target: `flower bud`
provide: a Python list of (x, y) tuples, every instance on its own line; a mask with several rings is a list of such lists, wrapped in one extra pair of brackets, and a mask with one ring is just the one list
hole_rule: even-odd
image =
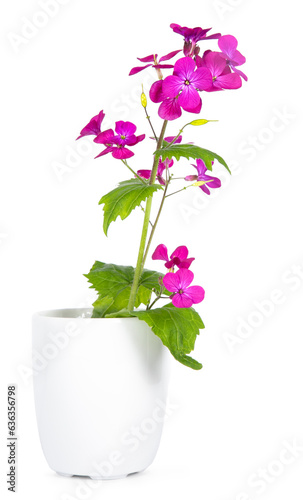
[(143, 86), (142, 85), (141, 101), (142, 106), (145, 108), (147, 107), (147, 99), (145, 94), (143, 90)]

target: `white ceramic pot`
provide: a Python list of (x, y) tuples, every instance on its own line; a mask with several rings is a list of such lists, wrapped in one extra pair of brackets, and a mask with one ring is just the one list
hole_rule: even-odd
[(49, 466), (59, 474), (87, 476), (96, 479), (113, 479), (146, 469), (152, 462), (159, 446), (165, 413), (169, 373), (169, 352), (145, 323), (135, 318), (91, 319), (91, 309), (66, 309), (36, 313), (33, 318), (33, 359), (34, 369), (39, 359), (39, 370), (34, 379), (34, 389), (37, 420), (42, 449)]

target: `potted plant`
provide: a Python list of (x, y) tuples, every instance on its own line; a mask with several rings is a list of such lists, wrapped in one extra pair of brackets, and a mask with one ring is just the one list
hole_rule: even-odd
[[(35, 401), (39, 432), (43, 450), (50, 467), (62, 475), (85, 475), (94, 478), (117, 478), (143, 470), (150, 465), (158, 449), (164, 419), (168, 380), (168, 350), (179, 363), (198, 371), (203, 366), (189, 355), (194, 348), (196, 337), (204, 326), (201, 318), (192, 306), (203, 301), (205, 293), (200, 285), (192, 284), (194, 277), (192, 270), (194, 259), (184, 244), (169, 250), (164, 243), (153, 247), (153, 239), (165, 203), (170, 196), (179, 194), (189, 188), (202, 190), (207, 196), (221, 185), (219, 178), (212, 175), (213, 163), (217, 161), (229, 171), (227, 164), (218, 154), (185, 141), (182, 135), (186, 127), (206, 125), (210, 120), (195, 117), (178, 130), (173, 126), (184, 110), (197, 116), (202, 108), (201, 93), (240, 88), (246, 77), (239, 68), (246, 60), (237, 49), (237, 40), (232, 35), (208, 34), (209, 29), (183, 27), (171, 23), (172, 31), (184, 37), (183, 54), (181, 48), (159, 58), (154, 54), (138, 59), (143, 64), (130, 70), (130, 75), (134, 75), (151, 66), (155, 69), (157, 78), (149, 90), (150, 101), (159, 105), (158, 113), (162, 120), (162, 128), (157, 132), (147, 111), (147, 98), (142, 87), (141, 103), (150, 127), (154, 148), (150, 169), (137, 170), (129, 161), (134, 155), (133, 149), (146, 138), (145, 134), (136, 135), (137, 128), (133, 123), (121, 120), (116, 122), (115, 129), (102, 130), (102, 124), (105, 114), (101, 111), (83, 128), (78, 139), (91, 135), (95, 143), (103, 148), (96, 158), (111, 154), (132, 175), (100, 199), (104, 214), (103, 230), (106, 236), (110, 225), (119, 217), (124, 220), (139, 206), (143, 211), (143, 223), (137, 261), (134, 267), (96, 261), (85, 276), (98, 295), (92, 309), (76, 309), (49, 311), (35, 314), (33, 320), (33, 345), (35, 351), (47, 353), (49, 362), (34, 380)], [(173, 164), (181, 158), (194, 160), (184, 177), (176, 177)], [(205, 40), (215, 40), (220, 48), (214, 50), (206, 50), (201, 56), (198, 41), (205, 45)], [(151, 269), (146, 264), (150, 251), (152, 260), (163, 260), (163, 273)], [(151, 208), (157, 202), (157, 216), (151, 221)], [(162, 71), (171, 73), (164, 77)], [(170, 61), (178, 55), (174, 64)]]

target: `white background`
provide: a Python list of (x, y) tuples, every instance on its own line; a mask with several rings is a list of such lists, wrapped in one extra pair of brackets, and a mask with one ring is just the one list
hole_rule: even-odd
[[(6, 384), (18, 383), (19, 403), (19, 466), (18, 495), (23, 499), (63, 499), (67, 493), (73, 498), (156, 498), (193, 496), (210, 500), (246, 500), (260, 497), (268, 500), (303, 499), (302, 312), (302, 276), (295, 276), (303, 262), (302, 222), (301, 101), (301, 21), (295, 0), (286, 2), (237, 0), (176, 2), (103, 2), (95, 0), (60, 2), (56, 13), (26, 39), (13, 43), (11, 37), (21, 36), (28, 21), (43, 22), (39, 0), (18, 0), (6, 3), (1, 16), (1, 179), (0, 188), (1, 332), (1, 428), (0, 496), (6, 499)], [(31, 314), (37, 310), (90, 304), (94, 297), (83, 276), (95, 259), (129, 265), (135, 264), (142, 213), (138, 209), (127, 221), (112, 224), (107, 239), (102, 232), (102, 210), (98, 203), (100, 197), (128, 175), (124, 166), (110, 157), (92, 160), (100, 150), (96, 145), (90, 151), (82, 149), (71, 168), (69, 154), (82, 144), (74, 140), (91, 117), (104, 108), (108, 126), (120, 119), (136, 122), (139, 133), (150, 134), (138, 97), (142, 81), (147, 90), (155, 75), (149, 71), (128, 78), (129, 69), (136, 65), (136, 59), (156, 51), (161, 55), (182, 47), (182, 38), (168, 28), (171, 22), (191, 27), (198, 26), (237, 36), (240, 51), (248, 58), (244, 70), (250, 78), (240, 90), (203, 95), (202, 117), (220, 121), (194, 130), (187, 129), (184, 138), (223, 155), (235, 174), (228, 179), (222, 166), (215, 166), (215, 175), (221, 176), (223, 187), (210, 197), (192, 189), (168, 200), (154, 243), (165, 243), (171, 250), (185, 243), (194, 257), (195, 282), (206, 289), (206, 299), (198, 308), (206, 325), (196, 344), (195, 356), (205, 367), (198, 373), (173, 362), (169, 399), (177, 408), (168, 420), (156, 460), (146, 472), (119, 481), (101, 482), (80, 495), (80, 478), (64, 479), (50, 470), (42, 454), (35, 421), (31, 376), (25, 371), (31, 362)], [(134, 169), (150, 167), (153, 143), (146, 141), (135, 147)], [(173, 134), (193, 116), (183, 113), (182, 119), (169, 125), (168, 133)], [(181, 173), (195, 173), (186, 161), (175, 166)], [(295, 441), (299, 445), (293, 457), (282, 450)], [(149, 103), (149, 111), (158, 127), (157, 105)], [(216, 50), (216, 41), (203, 42), (200, 47)], [(70, 169), (58, 178), (58, 164)], [(265, 468), (268, 479), (255, 482)], [(268, 308), (256, 314), (264, 299)], [(287, 455), (288, 465), (280, 462)]]

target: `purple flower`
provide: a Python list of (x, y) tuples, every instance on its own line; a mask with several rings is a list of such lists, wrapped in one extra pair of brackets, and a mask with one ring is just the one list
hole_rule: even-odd
[(141, 71), (151, 66), (157, 70), (162, 69), (169, 68), (173, 68), (173, 65), (169, 64), (158, 64), (164, 61), (170, 60), (172, 58), (178, 53), (182, 50), (176, 50), (166, 55), (161, 57), (158, 62), (157, 60), (158, 54), (152, 54), (143, 58), (136, 58), (140, 61), (142, 62), (146, 62), (150, 63), (144, 66), (136, 67), (132, 68), (129, 74), (129, 76), (136, 74)]
[(163, 101), (159, 108), (159, 116), (164, 119), (172, 120), (181, 116), (181, 107), (186, 111), (194, 113), (199, 113), (202, 106), (202, 101), (197, 90), (208, 90), (212, 85), (212, 77), (210, 71), (206, 68), (200, 68), (196, 69), (196, 64), (191, 58), (185, 57), (178, 60), (175, 65), (173, 75), (169, 76), (163, 80), (161, 88), (158, 85), (157, 92), (158, 101), (154, 101), (155, 88), (152, 90), (151, 99), (155, 102)]
[(197, 55), (196, 61), (198, 68), (206, 68), (210, 71), (212, 78), (212, 84), (209, 89), (205, 90), (212, 91), (216, 91), (224, 89), (239, 89), (242, 85), (242, 81), (239, 75), (235, 73), (232, 73), (230, 69), (225, 60), (219, 52), (206, 51), (203, 56), (203, 58)]
[(101, 130), (101, 124), (105, 116), (105, 115), (102, 109), (99, 114), (93, 117), (89, 122), (81, 131), (79, 136), (76, 140), (88, 135), (96, 135), (100, 134)]
[(168, 291), (173, 292), (173, 295), (171, 296), (172, 302), (175, 307), (182, 308), (188, 308), (197, 303), (202, 302), (205, 296), (205, 290), (200, 286), (190, 286), (194, 278), (194, 274), (188, 269), (181, 268), (175, 273), (168, 272), (163, 278), (163, 283), (165, 287)]
[(186, 246), (178, 246), (168, 259), (168, 252), (167, 247), (163, 244), (159, 244), (156, 248), (152, 256), (152, 260), (165, 260), (165, 267), (169, 269), (173, 269), (175, 265), (179, 268), (184, 268), (188, 269), (195, 258), (188, 258), (188, 250)]
[[(161, 156), (160, 159), (158, 166), (157, 173), (157, 178), (158, 182), (162, 185), (166, 185), (166, 182), (162, 175), (165, 169), (167, 168), (171, 168), (174, 164), (173, 160), (168, 160), (170, 159), (166, 158), (163, 163)], [(152, 170), (138, 170), (137, 173), (139, 176), (145, 179), (150, 179)]]
[(221, 187), (221, 182), (218, 178), (207, 175), (206, 176), (207, 169), (205, 164), (201, 159), (197, 159), (196, 161), (196, 165), (191, 165), (193, 166), (197, 169), (198, 175), (190, 175), (185, 177), (185, 180), (190, 181), (209, 181), (208, 183), (203, 185), (199, 186), (202, 190), (204, 192), (209, 195), (210, 193), (208, 186), (211, 188), (217, 188)]
[(236, 67), (245, 64), (246, 59), (237, 49), (238, 43), (237, 39), (231, 35), (223, 35), (218, 41), (219, 48), (223, 52), (219, 55), (225, 59), (227, 64), (233, 71), (237, 73), (247, 82), (247, 76), (241, 71)]
[(181, 27), (180, 25), (172, 23), (170, 26), (174, 32), (179, 34), (184, 37), (184, 46), (183, 51), (185, 56), (191, 57), (198, 54), (200, 49), (197, 46), (197, 42), (202, 40), (211, 39), (217, 39), (222, 35), (218, 33), (213, 35), (207, 36), (206, 35), (211, 28), (207, 29), (203, 29), (198, 27), (192, 29), (185, 27)]
[(140, 142), (145, 138), (145, 134), (139, 136), (135, 136), (136, 127), (132, 122), (117, 121), (115, 128), (116, 136), (112, 129), (102, 132), (94, 139), (94, 142), (105, 145), (106, 149), (101, 152), (96, 158), (111, 153), (114, 158), (119, 159), (126, 159), (131, 157), (135, 154), (125, 146), (133, 146)]

